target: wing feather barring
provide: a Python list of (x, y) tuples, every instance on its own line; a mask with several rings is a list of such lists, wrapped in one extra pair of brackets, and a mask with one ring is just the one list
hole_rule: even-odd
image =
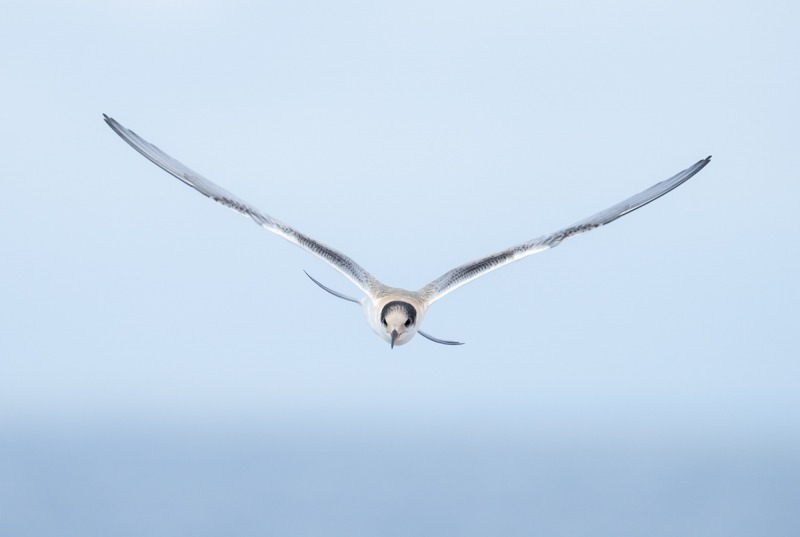
[(307, 235), (261, 211), (218, 186), (165, 153), (113, 119), (104, 115), (106, 123), (124, 140), (147, 159), (186, 184), (215, 201), (251, 219), (257, 224), (293, 243), (326, 262), (356, 285), (366, 295), (360, 299), (349, 297), (327, 287), (306, 273), (318, 286), (337, 297), (360, 305), (364, 311), (371, 329), (392, 346), (405, 344), (417, 333), (434, 342), (449, 345), (458, 345), (462, 343), (439, 339), (419, 330), (424, 316), (431, 304), (463, 285), (494, 270), (529, 256), (557, 246), (567, 239), (598, 228), (642, 207), (671, 191), (690, 179), (710, 162), (710, 156), (669, 178), (611, 207), (560, 230), (522, 243), (459, 266), (447, 272), (417, 291), (409, 291), (384, 285), (348, 256), (313, 239)]

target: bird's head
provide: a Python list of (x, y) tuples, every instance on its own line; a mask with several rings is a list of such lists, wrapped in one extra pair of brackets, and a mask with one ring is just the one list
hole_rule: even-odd
[(411, 304), (401, 301), (393, 301), (386, 304), (381, 311), (380, 316), (381, 325), (386, 333), (385, 337), (391, 344), (392, 348), (396, 345), (402, 345), (406, 343), (416, 334), (417, 328), (417, 311)]

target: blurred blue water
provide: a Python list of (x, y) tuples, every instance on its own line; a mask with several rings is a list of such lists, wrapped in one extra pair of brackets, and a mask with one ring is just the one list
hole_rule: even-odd
[(676, 442), (672, 445), (628, 444), (589, 438), (569, 441), (525, 435), (490, 438), (468, 433), (358, 431), (272, 429), (261, 424), (204, 430), (200, 428), (121, 427), (116, 426), (38, 431), (6, 430), (0, 433), (0, 535), (54, 536), (341, 535), (704, 535), (794, 535), (800, 525), (800, 512), (797, 508), (800, 461), (794, 449), (750, 442), (712, 447)]

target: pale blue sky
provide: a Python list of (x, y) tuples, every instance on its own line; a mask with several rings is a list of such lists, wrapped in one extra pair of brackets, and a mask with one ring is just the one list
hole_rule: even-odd
[[(0, 426), (49, 429), (103, 423), (292, 424), (296, 429), (462, 431), (478, 436), (576, 438), (659, 445), (665, 439), (699, 446), (741, 441), (789, 449), (800, 442), (800, 368), (797, 357), (798, 198), (797, 154), (800, 87), (798, 9), (793, 2), (359, 2), (150, 1), (129, 2), (8, 2), (0, 19), (0, 143), (4, 149), (0, 245), (4, 257), (0, 294)], [(315, 258), (184, 187), (131, 150), (101, 120), (105, 112), (253, 205), (351, 256), (385, 283), (416, 289), (457, 264), (567, 225), (629, 196), (711, 154), (713, 162), (690, 182), (631, 216), (471, 283), (434, 305), (424, 321), (429, 334), (467, 342), (463, 347), (438, 346), (420, 338), (394, 351), (370, 332), (357, 308), (325, 294), (304, 277), (302, 268), (341, 293), (356, 293), (347, 281)]]

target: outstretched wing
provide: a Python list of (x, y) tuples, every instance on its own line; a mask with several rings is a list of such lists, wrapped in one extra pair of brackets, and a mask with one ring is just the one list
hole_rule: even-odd
[(710, 156), (683, 171), (609, 208), (559, 231), (534, 239), (460, 266), (442, 275), (419, 291), (427, 300), (429, 304), (441, 298), (450, 292), (482, 275), (523, 258), (557, 246), (566, 239), (592, 230), (609, 223), (649, 203), (671, 191), (692, 177), (710, 162)]
[(113, 119), (104, 114), (105, 121), (121, 138), (149, 160), (177, 178), (206, 196), (239, 213), (250, 218), (259, 225), (308, 251), (329, 264), (349, 279), (365, 293), (371, 295), (373, 289), (380, 285), (377, 280), (349, 257), (318, 242), (306, 235), (262, 212), (213, 183), (171, 157)]

